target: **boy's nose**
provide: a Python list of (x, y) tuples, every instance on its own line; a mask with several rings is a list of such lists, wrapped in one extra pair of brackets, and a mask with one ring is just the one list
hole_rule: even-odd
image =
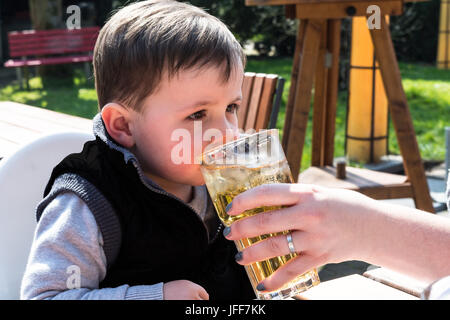
[(239, 131), (237, 126), (232, 125), (228, 123), (223, 132), (224, 134), (224, 138), (223, 143), (226, 143), (235, 140), (239, 137)]
[[(216, 122), (215, 125), (216, 125), (215, 129), (219, 130), (222, 133), (221, 138), (222, 141), (213, 141), (216, 143), (223, 143), (223, 144), (234, 140), (238, 138), (239, 136), (239, 132), (238, 127), (229, 121), (225, 119), (224, 120)], [(214, 138), (218, 138), (220, 137), (216, 137)]]

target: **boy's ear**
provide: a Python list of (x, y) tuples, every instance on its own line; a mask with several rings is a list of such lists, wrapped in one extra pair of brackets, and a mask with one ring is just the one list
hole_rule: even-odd
[(129, 110), (118, 104), (114, 103), (109, 103), (102, 108), (101, 115), (106, 128), (109, 134), (114, 140), (122, 145), (127, 148), (130, 148), (134, 146), (135, 142), (130, 130), (131, 114)]

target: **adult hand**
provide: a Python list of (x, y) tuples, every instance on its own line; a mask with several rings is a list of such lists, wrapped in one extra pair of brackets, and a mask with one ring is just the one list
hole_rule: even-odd
[[(312, 185), (298, 184), (267, 184), (253, 188), (235, 197), (228, 211), (228, 215), (237, 215), (246, 210), (264, 206), (289, 206), (280, 209), (262, 213), (236, 221), (229, 227), (224, 230), (224, 234), (228, 240), (234, 240), (290, 230), (296, 251), (300, 254), (263, 281), (258, 287), (262, 291), (271, 291), (279, 288), (299, 275), (315, 267), (328, 263), (334, 263), (362, 257), (365, 250), (365, 234), (368, 226), (365, 222), (365, 213), (376, 208), (375, 201), (357, 192), (340, 189), (330, 189)], [(289, 254), (288, 244), (285, 235), (279, 235), (259, 242), (245, 249), (236, 256), (238, 263), (245, 265), (277, 256)]]

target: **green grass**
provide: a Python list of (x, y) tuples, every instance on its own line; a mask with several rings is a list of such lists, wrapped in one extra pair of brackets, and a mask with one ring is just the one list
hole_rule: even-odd
[[(400, 63), (404, 88), (406, 93), (422, 157), (428, 160), (443, 160), (445, 156), (445, 138), (444, 134), (445, 126), (450, 126), (450, 71), (437, 69), (433, 66), (417, 64)], [(86, 80), (82, 71), (76, 68), (73, 77), (62, 77), (54, 79), (46, 79), (44, 84), (39, 76), (32, 78), (30, 82), (31, 87), (29, 91), (20, 89), (16, 80), (0, 89), (0, 100), (9, 100), (40, 107), (60, 112), (91, 119), (98, 112), (96, 94), (92, 80)], [(286, 79), (282, 102), (276, 127), (282, 131), (285, 115), (285, 108), (289, 91), (292, 60), (291, 58), (267, 58), (263, 59), (249, 58), (246, 71), (269, 73), (275, 73)], [(347, 103), (347, 92), (340, 92), (338, 99), (335, 144), (335, 156), (344, 156), (346, 107)], [(306, 139), (302, 160), (302, 169), (309, 167), (311, 159), (311, 123), (308, 123)], [(390, 130), (389, 148), (391, 153), (398, 154), (399, 151), (394, 130), (391, 123)], [(312, 120), (312, 108), (309, 119)]]
[(86, 80), (86, 78), (81, 70), (75, 69), (73, 77), (46, 78), (44, 83), (40, 77), (34, 77), (30, 79), (30, 90), (20, 89), (16, 80), (10, 84), (0, 89), (0, 101), (13, 101), (43, 108), (59, 112), (92, 119), (98, 111), (97, 102), (97, 97), (92, 80)]
[[(408, 64), (400, 63), (400, 67), (402, 75), (403, 83), (409, 105), (414, 126), (422, 157), (428, 160), (443, 160), (445, 157), (445, 127), (450, 125), (450, 70), (440, 70), (430, 66), (414, 64)], [(389, 145), (392, 152), (399, 153), (399, 151), (394, 130), (391, 124)]]

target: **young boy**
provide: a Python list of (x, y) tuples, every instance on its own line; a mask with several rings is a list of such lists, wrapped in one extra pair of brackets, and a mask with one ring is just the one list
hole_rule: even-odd
[[(171, 157), (178, 142), (172, 138), (174, 130), (187, 130), (194, 138), (194, 121), (201, 121), (203, 130), (216, 129), (226, 135), (227, 130), (237, 134), (236, 111), (240, 102), (245, 57), (239, 44), (224, 24), (197, 7), (174, 1), (144, 1), (127, 6), (116, 13), (101, 30), (94, 53), (94, 72), (100, 112), (93, 120), (96, 139), (85, 144), (81, 153), (69, 155), (54, 170), (36, 212), (38, 223), (21, 290), (21, 299), (251, 299), (255, 297), (244, 269), (234, 261), (236, 250), (233, 243), (223, 238), (222, 228), (206, 190), (199, 166), (193, 159), (199, 154), (192, 148), (192, 162), (176, 164)], [(211, 142), (203, 141), (202, 149)]]

